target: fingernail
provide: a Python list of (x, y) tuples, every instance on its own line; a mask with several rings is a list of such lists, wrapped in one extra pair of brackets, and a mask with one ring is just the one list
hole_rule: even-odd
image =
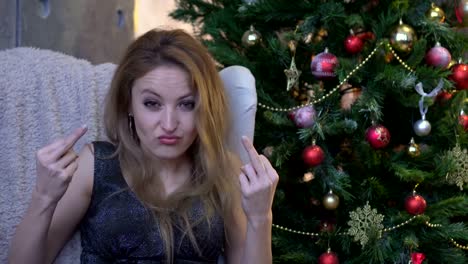
[(81, 128), (86, 129), (87, 129), (87, 125), (85, 124), (84, 123), (81, 127)]

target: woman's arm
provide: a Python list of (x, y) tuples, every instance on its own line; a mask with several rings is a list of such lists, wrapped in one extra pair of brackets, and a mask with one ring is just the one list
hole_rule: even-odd
[(84, 147), (78, 158), (71, 150), (76, 141), (85, 133), (86, 129), (76, 131), (72, 135), (63, 140), (59, 140), (40, 150), (37, 155), (37, 180), (30, 204), (21, 222), (17, 227), (10, 246), (9, 255), (9, 263), (52, 263), (57, 254), (73, 233), (77, 225), (87, 210), (91, 196), (93, 175), (94, 158), (90, 148)]
[(239, 179), (241, 188), (240, 202), (236, 203), (242, 205), (235, 208), (231, 218), (227, 220), (227, 238), (226, 252), (228, 263), (256, 263), (254, 264), (272, 263), (271, 239), (272, 217), (272, 204), (275, 190), (279, 179), (278, 175), (264, 155), (258, 155), (252, 144), (247, 138), (243, 138), (243, 144), (249, 154), (251, 163), (244, 165)]

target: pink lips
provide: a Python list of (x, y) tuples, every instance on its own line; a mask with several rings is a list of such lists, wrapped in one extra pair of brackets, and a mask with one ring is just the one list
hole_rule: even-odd
[(173, 145), (177, 143), (179, 141), (180, 137), (172, 136), (160, 136), (158, 138), (161, 144), (168, 145)]

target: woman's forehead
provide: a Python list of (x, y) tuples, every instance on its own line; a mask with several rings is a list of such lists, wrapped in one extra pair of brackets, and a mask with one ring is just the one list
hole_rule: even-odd
[(181, 67), (172, 65), (168, 66), (160, 66), (155, 68), (136, 80), (133, 88), (141, 92), (150, 92), (152, 91), (157, 93), (161, 92), (168, 93), (194, 93), (194, 88), (189, 75), (187, 71)]

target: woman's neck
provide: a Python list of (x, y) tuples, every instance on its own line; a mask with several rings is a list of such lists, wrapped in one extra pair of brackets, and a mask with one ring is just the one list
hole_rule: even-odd
[(191, 177), (193, 169), (192, 160), (187, 156), (183, 156), (177, 159), (165, 160), (160, 160), (156, 163), (158, 163), (157, 173), (164, 187), (166, 195), (169, 195), (178, 189), (182, 185)]

